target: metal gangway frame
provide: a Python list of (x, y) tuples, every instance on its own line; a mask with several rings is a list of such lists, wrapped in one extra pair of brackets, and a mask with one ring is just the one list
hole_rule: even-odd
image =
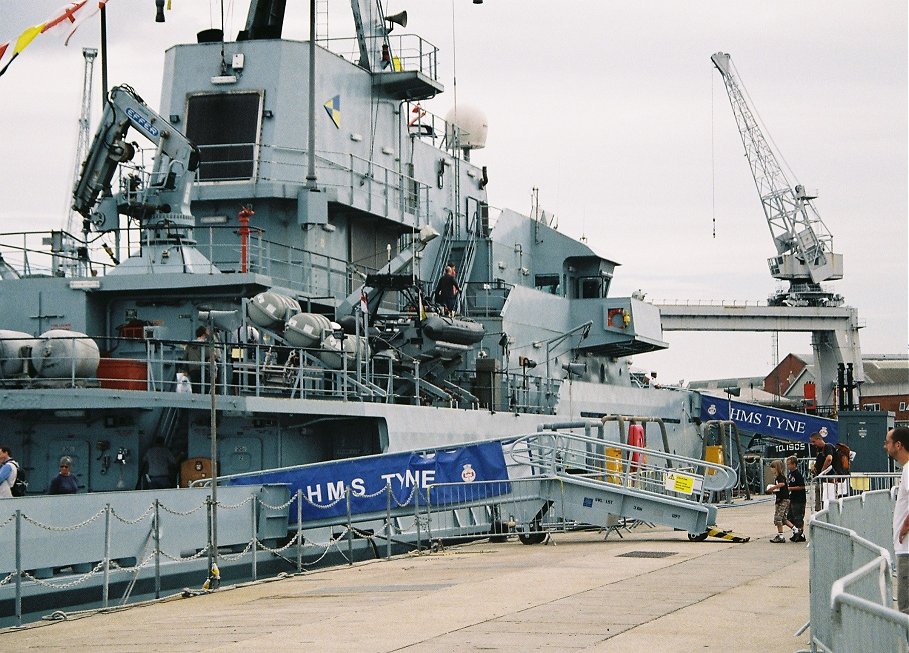
[[(516, 535), (526, 544), (541, 542), (548, 533), (589, 526), (613, 529), (621, 519), (668, 526), (688, 533), (690, 539), (703, 539), (714, 524), (717, 510), (709, 498), (736, 485), (737, 475), (733, 468), (651, 448), (639, 447), (587, 434), (555, 430), (547, 430), (500, 441), (506, 461), (507, 476), (495, 479), (466, 478), (461, 482), (432, 483), (412, 488), (407, 499), (396, 499), (385, 487), (372, 496), (348, 486), (338, 487), (336, 501), (349, 501), (345, 517), (329, 517), (303, 520), (302, 529), (309, 531), (346, 524), (350, 532), (375, 534), (399, 542), (415, 537), (417, 544), (425, 538), (438, 542)], [(388, 499), (385, 508), (365, 512), (357, 507), (358, 500), (386, 493)], [(301, 500), (318, 509), (331, 507), (314, 504), (304, 496)], [(221, 479), (255, 476), (259, 473), (247, 473)], [(308, 465), (285, 468), (285, 470), (304, 470)], [(412, 532), (403, 524), (413, 523)]]
[(726, 466), (659, 450), (604, 440), (586, 435), (560, 431), (546, 431), (518, 438), (510, 446), (510, 455), (515, 462), (524, 462), (541, 481), (540, 492), (545, 501), (562, 501), (566, 518), (581, 523), (610, 526), (615, 517), (639, 520), (668, 526), (694, 534), (704, 533), (715, 522), (716, 508), (709, 503), (710, 494), (734, 487), (738, 481), (735, 471)]

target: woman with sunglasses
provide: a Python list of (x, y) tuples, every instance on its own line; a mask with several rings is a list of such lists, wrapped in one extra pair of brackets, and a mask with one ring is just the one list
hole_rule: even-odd
[(73, 494), (78, 492), (78, 486), (76, 478), (70, 474), (72, 463), (72, 458), (65, 456), (60, 459), (60, 470), (58, 475), (51, 480), (48, 491), (49, 495), (62, 494)]

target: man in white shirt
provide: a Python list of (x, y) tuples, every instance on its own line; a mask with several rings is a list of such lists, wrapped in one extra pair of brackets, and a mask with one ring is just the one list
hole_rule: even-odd
[(893, 540), (896, 557), (897, 585), (897, 598), (898, 608), (901, 612), (909, 613), (909, 463), (909, 428), (900, 427), (889, 430), (885, 438), (884, 448), (888, 455), (902, 467), (902, 473), (894, 510), (893, 523)]

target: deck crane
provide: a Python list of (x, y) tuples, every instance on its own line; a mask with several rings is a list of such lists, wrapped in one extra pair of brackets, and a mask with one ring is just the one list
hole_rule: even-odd
[(722, 75), (746, 154), (777, 252), (768, 262), (772, 277), (789, 282), (789, 288), (769, 297), (770, 306), (840, 306), (843, 302), (842, 296), (830, 292), (821, 287), (820, 282), (840, 279), (843, 275), (842, 255), (833, 252), (832, 237), (811, 201), (817, 197), (817, 192), (810, 192), (801, 184), (792, 185), (784, 174), (770, 145), (765, 138), (744, 96), (744, 90), (733, 68), (729, 53), (717, 52), (710, 59)]
[[(195, 247), (194, 230), (195, 220), (190, 211), (191, 192), (200, 157), (198, 148), (184, 135), (148, 106), (130, 86), (120, 85), (110, 91), (100, 123), (73, 189), (73, 210), (83, 216), (99, 232), (119, 230), (119, 214), (138, 220), (142, 231), (140, 252), (116, 267), (108, 274), (146, 274), (152, 272), (191, 272), (218, 273), (217, 269)], [(156, 146), (152, 169), (148, 171), (142, 166), (134, 165), (132, 174), (120, 179), (120, 193), (112, 193), (112, 181), (121, 164), (130, 164), (139, 146), (126, 140), (130, 130), (135, 130)]]

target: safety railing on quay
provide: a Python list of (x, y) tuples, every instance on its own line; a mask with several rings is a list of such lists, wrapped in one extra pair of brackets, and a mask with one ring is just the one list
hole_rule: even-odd
[[(0, 523), (0, 592), (15, 602), (15, 616), (18, 626), (23, 622), (23, 598), (78, 589), (89, 594), (82, 602), (101, 602), (102, 610), (118, 600), (121, 605), (129, 601), (139, 581), (152, 582), (154, 589), (141, 591), (161, 596), (163, 576), (175, 573), (190, 573), (198, 567), (203, 578), (208, 566), (188, 565), (213, 554), (211, 547), (211, 514), (214, 509), (211, 496), (200, 492), (174, 489), (164, 491), (146, 504), (137, 493), (120, 492), (90, 495), (40, 496), (11, 500), (3, 511), (5, 518)], [(251, 575), (255, 579), (258, 560), (256, 551), (266, 551), (276, 555), (287, 549), (295, 540), (278, 549), (277, 543), (287, 538), (287, 501), (282, 505), (270, 505), (287, 494), (286, 487), (238, 488), (225, 492), (225, 500), (216, 504), (221, 514), (219, 555), (225, 560), (236, 560), (246, 554), (250, 555)], [(111, 595), (112, 586), (125, 585), (122, 596), (115, 600)], [(60, 515), (68, 515), (69, 521), (61, 522)], [(3, 590), (4, 586), (13, 586), (13, 592)], [(94, 598), (90, 596), (95, 587), (98, 593)]]
[[(357, 550), (388, 559), (395, 553), (431, 549), (430, 539), (450, 536), (445, 528), (430, 533), (429, 490), (414, 486), (402, 502), (388, 484), (373, 494), (366, 494), (346, 485), (325, 502), (313, 501), (301, 488), (288, 496), (286, 486), (272, 485), (276, 490), (262, 496), (251, 494), (233, 503), (226, 502), (249, 486), (219, 487), (219, 493), (229, 497), (215, 503), (208, 494), (196, 505), (174, 500), (187, 490), (168, 490), (144, 506), (138, 502), (128, 508), (107, 503), (82, 520), (68, 524), (46, 518), (47, 510), (31, 512), (29, 506), (46, 499), (36, 497), (20, 502), (0, 524), (0, 541), (4, 546), (0, 561), (5, 572), (0, 580), (0, 593), (5, 585), (14, 587), (16, 625), (22, 625), (24, 596), (87, 587), (93, 577), (102, 609), (128, 603), (140, 578), (153, 581), (155, 598), (162, 596), (162, 579), (171, 575), (199, 572), (201, 586), (214, 558), (224, 570), (230, 564), (234, 578), (258, 580), (260, 567), (267, 561), (278, 561), (285, 570), (303, 570), (338, 560), (352, 565)], [(499, 532), (494, 522), (495, 508), (486, 509), (487, 526), (478, 525), (473, 537), (485, 537)], [(212, 512), (218, 512), (218, 551), (212, 550)], [(385, 510), (363, 509), (359, 505), (384, 496)], [(111, 587), (127, 582), (121, 597), (111, 597)], [(191, 487), (204, 489), (211, 484), (209, 479), (193, 483)], [(290, 497), (280, 503), (270, 503), (280, 496)], [(67, 497), (71, 501), (86, 500), (84, 496)], [(454, 510), (455, 506), (442, 506), (439, 510)], [(37, 547), (33, 543), (40, 539), (45, 546)], [(344, 527), (336, 534), (333, 527)], [(475, 506), (473, 516), (480, 518)]]
[[(851, 480), (841, 477), (836, 482), (824, 484), (852, 494), (828, 501), (825, 507), (809, 519), (809, 607), (812, 651), (822, 650), (831, 653), (844, 653), (870, 649), (905, 653), (909, 640), (909, 616), (893, 608), (893, 579), (892, 518), (895, 500), (895, 488), (861, 489), (866, 486), (893, 484), (900, 478), (895, 474), (858, 475), (859, 487), (854, 487), (855, 473)], [(843, 484), (848, 480), (848, 490)]]

